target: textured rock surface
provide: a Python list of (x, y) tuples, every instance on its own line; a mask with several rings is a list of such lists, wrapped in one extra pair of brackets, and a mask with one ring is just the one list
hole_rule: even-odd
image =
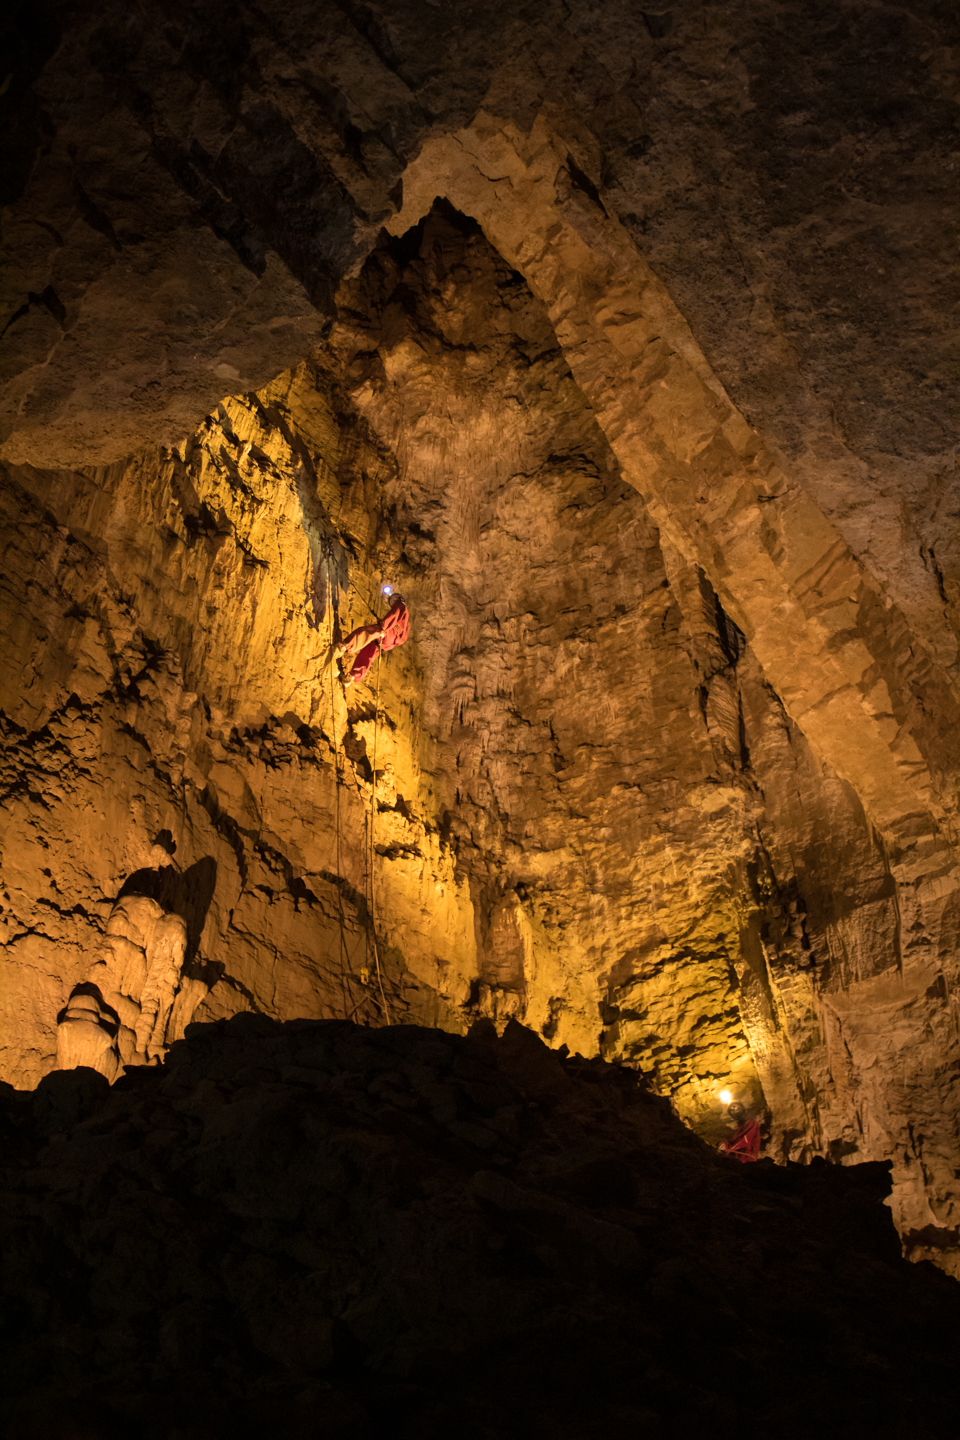
[[(319, 26), (312, 4), (256, 7), (177, 9), (161, 23), (103, 2), (92, 15), (20, 8), (16, 72), (2, 101), (20, 115), (8, 194), (24, 224), (7, 242), (24, 275), (9, 270), (13, 309), (54, 287), (69, 335), (95, 276), (86, 345), (98, 345), (96, 315), (102, 295), (115, 353), (130, 332), (164, 332), (167, 319), (147, 296), (128, 308), (119, 300), (127, 266), (150, 272), (184, 235), (179, 264), (195, 276), (204, 305), (233, 267), (251, 283), (274, 256), (320, 301), (392, 205), (391, 192), (425, 133), (467, 124), (479, 108), (527, 128), (546, 102), (592, 127), (603, 171), (588, 174), (664, 281), (737, 404), (784, 450), (851, 541), (937, 628), (942, 626), (937, 566), (949, 606), (958, 604), (956, 535), (952, 527), (944, 387), (951, 363), (953, 119), (955, 14), (944, 4), (795, 3), (775, 7), (753, 0), (717, 7), (686, 0), (653, 15), (625, 2), (545, 4), (506, 11), (492, 0), (456, 12), (425, 3), (336, 7)], [(143, 439), (181, 438), (184, 432), (137, 429), (130, 445), (100, 422), (83, 459), (121, 459)], [(83, 386), (89, 351), (77, 344), (55, 390), (68, 446), (71, 384)], [(79, 458), (48, 426), (29, 426), (47, 461)], [(207, 373), (192, 423), (228, 389)], [(191, 341), (204, 335), (204, 318), (184, 308), (178, 324)], [(44, 303), (31, 304), (32, 325), (60, 326)], [(170, 381), (153, 372), (146, 379), (169, 399)], [(136, 425), (150, 425), (152, 411), (138, 398)], [(70, 211), (58, 228), (52, 209)]]
[[(182, 979), (163, 1045), (199, 999), (201, 1019), (252, 1009), (276, 1016), (416, 1017), (458, 1030), (478, 1014), (523, 1017), (554, 1042), (639, 1063), (697, 1127), (715, 1138), (721, 1082), (771, 1107), (771, 1154), (894, 1160), (894, 1210), (911, 1252), (955, 1266), (958, 1223), (957, 605), (960, 592), (957, 486), (943, 397), (955, 336), (950, 326), (951, 12), (937, 5), (686, 4), (649, 14), (627, 4), (443, 7), (397, 6), (306, 5), (173, 8), (163, 22), (120, 6), (16, 12), (11, 83), (0, 99), (11, 155), (4, 224), (2, 664), (5, 1074), (31, 1085), (55, 1062), (58, 1014), (87, 977), (118, 899), (153, 901), (185, 927)], [(401, 584), (414, 612), (414, 638), (346, 706), (329, 661), (335, 634), (365, 620), (383, 578)]]
[(832, 1434), (945, 1438), (955, 1432), (960, 1298), (945, 1276), (903, 1263), (883, 1197), (887, 1167), (745, 1167), (710, 1152), (630, 1072), (595, 1061), (559, 1060), (530, 1032), (512, 1025), (498, 1041), (492, 1026), (465, 1039), (413, 1027), (371, 1031), (337, 1022), (279, 1025), (245, 1015), (218, 1027), (194, 1027), (161, 1068), (129, 1072), (113, 1089), (89, 1070), (48, 1076), (33, 1096), (3, 1095), (5, 1187), (3, 1260), (5, 1388), (13, 1438), (70, 1433), (101, 1440), (134, 1425), (145, 1440), (196, 1440), (255, 1425), (289, 1436), (422, 1436), (605, 1435), (612, 1425), (650, 1436), (808, 1434), (810, 1413), (828, 1417)]
[[(193, 927), (185, 982), (208, 991), (199, 1019), (251, 1008), (275, 1015), (428, 1014), (457, 1029), (478, 1013), (523, 1018), (554, 1041), (638, 1063), (706, 1135), (719, 1134), (718, 1088), (730, 1083), (773, 1112), (772, 1154), (894, 1157), (900, 1226), (950, 1244), (954, 1218), (951, 1004), (927, 966), (909, 989), (895, 967), (904, 948), (936, 945), (940, 963), (951, 963), (956, 923), (915, 906), (905, 936), (896, 880), (852, 790), (816, 760), (698, 569), (665, 549), (567, 369), (543, 309), (471, 224), (441, 208), (409, 239), (382, 247), (342, 299), (324, 368), (306, 366), (255, 397), (227, 401), (189, 444), (102, 472), (19, 472), (17, 547), (43, 555), (44, 607), (23, 588), (8, 608), (24, 618), (7, 666), (12, 737), (8, 807), (8, 1075), (32, 1083), (52, 1062), (55, 1016), (96, 952), (100, 927), (120, 884), (154, 895)], [(329, 665), (337, 598), (350, 577), (342, 628), (364, 619), (384, 574), (401, 584), (414, 610), (415, 636), (346, 707)], [(375, 969), (371, 930), (379, 931), (387, 988), (362, 983)], [(10, 549), (7, 583), (35, 584), (29, 565)], [(93, 810), (97, 845), (75, 817)], [(77, 536), (104, 536), (97, 559)], [(45, 846), (55, 851), (56, 868), (32, 858)]]
[[(897, 1203), (904, 1231), (927, 1230), (953, 1241), (955, 1176), (936, 1152), (955, 1150), (955, 1019), (950, 996), (957, 944), (955, 877), (943, 842), (879, 841), (855, 794), (815, 757), (697, 568), (661, 542), (642, 506), (630, 499), (596, 419), (585, 416), (542, 314), (478, 236), (468, 239), (470, 284), (451, 224), (436, 212), (425, 226), (417, 260), (400, 246), (341, 297), (343, 316), (368, 322), (333, 331), (359, 406), (398, 455), (397, 508), (414, 519), (404, 553), (430, 565), (419, 590), (427, 722), (437, 715), (441, 740), (453, 715), (444, 799), (459, 828), (458, 866), (469, 869), (487, 917), (477, 962), (484, 1000), (524, 1016), (558, 1040), (587, 1046), (604, 1020), (603, 1046), (654, 1071), (687, 1115), (709, 1130), (723, 1075), (750, 1090), (758, 1078), (776, 1117), (776, 1153), (883, 1154), (897, 1157)], [(919, 1162), (912, 1127), (921, 1115), (942, 1137)], [(482, 302), (491, 260), (500, 297)], [(518, 338), (505, 352), (504, 310)]]

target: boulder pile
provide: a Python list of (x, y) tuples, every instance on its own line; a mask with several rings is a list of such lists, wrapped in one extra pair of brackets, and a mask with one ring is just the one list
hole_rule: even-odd
[(948, 1437), (956, 1434), (960, 1289), (934, 1267), (903, 1262), (888, 1209), (889, 1165), (743, 1166), (710, 1150), (632, 1070), (555, 1052), (514, 1021), (500, 1038), (488, 1021), (465, 1037), (408, 1025), (374, 1030), (339, 1021), (275, 1022), (250, 1014), (190, 1029), (161, 1066), (130, 1070), (112, 1087), (92, 1069), (52, 1072), (33, 1092), (1, 1091), (5, 1181), (2, 1293), (5, 1405), (13, 1438), (217, 1440), (234, 1432), (330, 1440), (538, 1437), (792, 1435)]

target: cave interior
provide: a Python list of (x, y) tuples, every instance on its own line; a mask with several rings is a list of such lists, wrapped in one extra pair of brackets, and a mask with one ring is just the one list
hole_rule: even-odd
[[(957, 21), (944, 5), (683, 0), (654, 14), (628, 2), (525, 5), (170, 5), (167, 17), (105, 1), (16, 7), (6, 29), (14, 69), (0, 100), (6, 168), (0, 437), (2, 838), (0, 1050), (11, 1194), (17, 1433), (109, 1440), (152, 1409), (155, 1440), (204, 1440), (248, 1413), (292, 1436), (574, 1434), (807, 1434), (783, 1397), (798, 1371), (845, 1435), (952, 1435), (960, 1268), (960, 488), (948, 397), (956, 364), (950, 117)], [(411, 634), (352, 685), (342, 642), (399, 596)], [(756, 1165), (717, 1155), (737, 1125), (733, 1100), (761, 1127)], [(691, 1389), (675, 1365), (678, 1335), (702, 1353)], [(924, 1379), (897, 1377), (896, 1355), (915, 1354)]]

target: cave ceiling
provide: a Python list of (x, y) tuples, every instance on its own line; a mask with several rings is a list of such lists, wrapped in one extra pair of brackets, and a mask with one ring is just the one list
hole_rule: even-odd
[[(9, 34), (16, 65), (2, 103), (6, 154), (0, 426), (3, 785), (3, 1075), (22, 1087), (102, 1041), (103, 1067), (154, 1062), (185, 1027), (240, 1012), (427, 1023), (464, 1031), (477, 1016), (522, 1019), (553, 1045), (638, 1065), (704, 1136), (722, 1135), (721, 1086), (770, 1111), (768, 1152), (778, 1159), (893, 1160), (894, 1211), (909, 1252), (955, 1267), (960, 1214), (957, 1080), (960, 502), (948, 394), (955, 373), (951, 12), (937, 4), (681, 3), (653, 14), (630, 4), (345, 4), (233, 5), (17, 9)], [(332, 652), (337, 639), (372, 617), (384, 582), (404, 592), (413, 639), (346, 691)]]

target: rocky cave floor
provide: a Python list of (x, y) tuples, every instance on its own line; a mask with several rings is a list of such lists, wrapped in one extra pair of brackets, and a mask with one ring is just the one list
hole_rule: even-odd
[(889, 1165), (742, 1166), (711, 1151), (631, 1069), (555, 1052), (514, 1021), (499, 1039), (489, 1020), (464, 1037), (408, 1025), (372, 1030), (341, 1021), (276, 1021), (244, 1014), (212, 1025), (193, 1025), (162, 1066), (128, 1071), (113, 1088), (93, 1070), (54, 1071), (31, 1093), (2, 1086), (4, 1384), (13, 1440), (211, 1439), (237, 1432), (290, 1437), (418, 1437), (791, 1435), (948, 1437), (956, 1435), (960, 1291), (932, 1265), (903, 1262), (888, 1209)]

